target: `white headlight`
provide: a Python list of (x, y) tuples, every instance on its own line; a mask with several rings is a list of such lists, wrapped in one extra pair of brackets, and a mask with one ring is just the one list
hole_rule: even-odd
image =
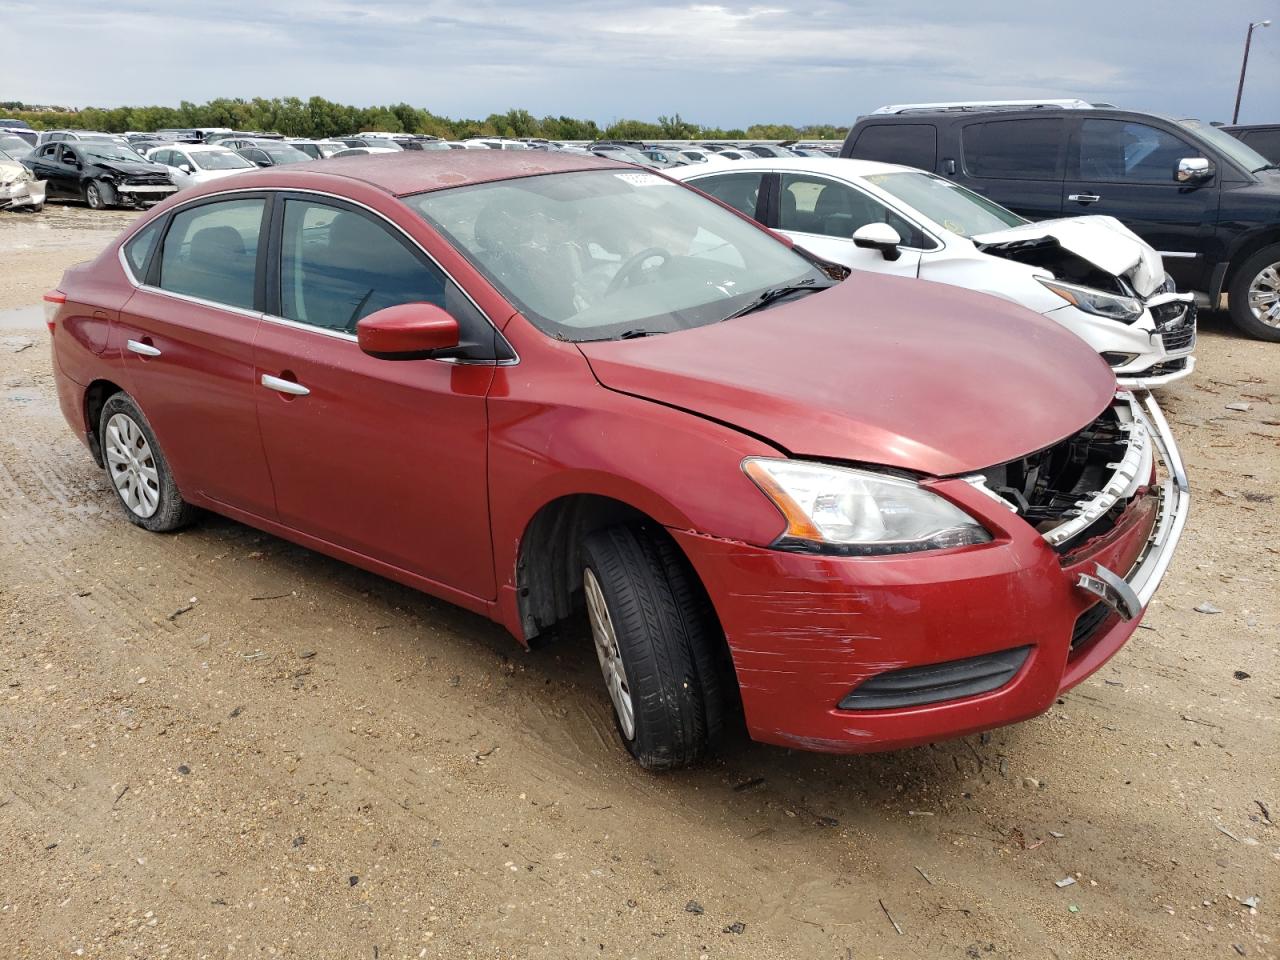
[(1044, 286), (1060, 297), (1084, 312), (1125, 323), (1130, 324), (1142, 317), (1145, 309), (1141, 301), (1132, 297), (1108, 293), (1079, 285), (1064, 282), (1043, 277), (1036, 277)]
[(892, 554), (953, 547), (989, 542), (992, 536), (978, 522), (956, 506), (908, 479), (806, 461), (762, 458), (748, 458), (742, 468), (780, 510), (789, 525), (776, 545), (855, 555)]

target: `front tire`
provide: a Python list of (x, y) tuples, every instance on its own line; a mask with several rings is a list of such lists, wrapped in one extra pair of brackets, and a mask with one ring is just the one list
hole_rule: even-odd
[(84, 191), (86, 204), (93, 210), (99, 210), (106, 209), (108, 205), (106, 188), (98, 181), (94, 180), (85, 185)]
[(110, 396), (103, 407), (99, 420), (99, 442), (108, 477), (129, 521), (150, 531), (165, 532), (176, 530), (190, 523), (196, 510), (182, 498), (150, 425), (132, 398), (122, 392)]
[(594, 643), (621, 740), (635, 759), (648, 770), (664, 770), (687, 766), (701, 759), (722, 729), (724, 717), (723, 687), (717, 664), (718, 627), (693, 573), (675, 546), (644, 527), (616, 526), (592, 533), (583, 544), (583, 582)]
[(1274, 342), (1280, 342), (1280, 243), (1262, 249), (1246, 260), (1236, 272), (1229, 286), (1229, 310), (1232, 321), (1241, 331), (1254, 338)]

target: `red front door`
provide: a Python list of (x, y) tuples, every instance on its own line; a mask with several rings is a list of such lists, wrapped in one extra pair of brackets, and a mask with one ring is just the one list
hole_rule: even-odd
[(275, 491), (279, 520), (296, 530), (479, 598), (494, 598), (486, 471), (487, 441), (486, 395), (495, 371), (492, 365), (426, 360), (386, 361), (362, 353), (354, 338), (355, 320), (381, 308), (404, 302), (433, 302), (455, 313), (460, 301), (446, 277), (386, 223), (364, 212), (309, 199), (284, 199), (280, 247), (277, 297), (281, 316), (264, 319), (256, 344), (255, 394), (261, 433)]

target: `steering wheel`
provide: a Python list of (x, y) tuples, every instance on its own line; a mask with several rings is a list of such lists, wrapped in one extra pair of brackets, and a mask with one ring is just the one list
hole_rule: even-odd
[(642, 250), (628, 258), (624, 261), (609, 283), (604, 292), (603, 296), (607, 297), (616, 293), (625, 286), (629, 286), (632, 280), (643, 272), (643, 264), (654, 257), (659, 257), (664, 263), (671, 259), (671, 254), (662, 248), (650, 247)]

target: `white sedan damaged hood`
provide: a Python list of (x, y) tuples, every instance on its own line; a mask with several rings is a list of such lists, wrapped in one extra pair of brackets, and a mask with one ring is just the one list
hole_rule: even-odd
[(1018, 245), (1043, 239), (1054, 239), (1063, 249), (1107, 272), (1125, 278), (1140, 296), (1148, 297), (1164, 283), (1165, 272), (1159, 253), (1113, 217), (1095, 215), (1041, 221), (974, 236), (970, 239), (986, 253), (1008, 245)]

